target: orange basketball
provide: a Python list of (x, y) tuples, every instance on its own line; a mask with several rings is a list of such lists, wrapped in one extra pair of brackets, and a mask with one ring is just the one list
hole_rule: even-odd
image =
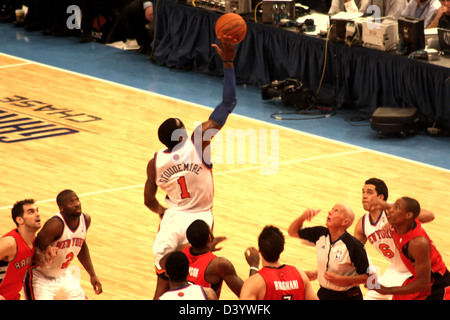
[(247, 31), (247, 25), (244, 19), (239, 15), (235, 13), (226, 13), (220, 17), (217, 21), (215, 25), (215, 32), (218, 37), (225, 35), (233, 37), (237, 40), (237, 43), (241, 42), (245, 38)]

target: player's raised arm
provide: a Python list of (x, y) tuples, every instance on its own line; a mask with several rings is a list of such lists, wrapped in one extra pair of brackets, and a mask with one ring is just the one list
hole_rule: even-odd
[[(234, 65), (233, 63), (235, 56), (236, 41), (222, 36), (219, 40), (220, 47), (216, 44), (212, 44), (221, 58), (222, 58), (224, 70), (224, 78), (222, 100), (215, 108), (211, 114), (208, 120), (204, 122), (194, 130), (193, 137), (197, 146), (201, 143), (202, 153), (208, 147), (212, 139), (225, 124), (229, 115), (234, 109), (237, 103), (236, 92), (236, 83)], [(203, 159), (207, 161), (209, 159)]]
[(214, 110), (210, 116), (208, 122), (214, 122), (210, 125), (220, 130), (226, 122), (228, 116), (234, 109), (237, 103), (236, 92), (236, 84), (234, 66), (234, 61), (236, 53), (236, 40), (227, 36), (219, 37), (219, 42), (220, 46), (213, 44), (212, 45), (216, 50), (219, 56), (222, 58), (224, 70), (224, 79), (222, 101)]

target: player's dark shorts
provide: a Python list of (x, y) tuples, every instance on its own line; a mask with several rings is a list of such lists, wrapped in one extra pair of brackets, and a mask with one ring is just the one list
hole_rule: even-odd
[(443, 275), (436, 273), (432, 275), (432, 279), (433, 283), (431, 287), (431, 292), (429, 296), (427, 296), (426, 300), (450, 300), (450, 273), (447, 269), (444, 275)]
[(318, 295), (319, 300), (363, 300), (363, 296), (361, 291), (359, 287), (354, 287), (346, 291), (336, 291), (328, 289), (321, 287), (318, 291), (317, 295)]

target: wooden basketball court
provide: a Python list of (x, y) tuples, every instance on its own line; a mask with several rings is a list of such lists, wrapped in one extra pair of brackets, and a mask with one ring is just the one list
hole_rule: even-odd
[[(43, 223), (58, 210), (55, 199), (62, 189), (72, 189), (79, 194), (85, 212), (91, 215), (92, 223), (87, 239), (94, 266), (103, 286), (104, 294), (94, 296), (86, 271), (81, 270), (82, 283), (89, 298), (94, 300), (113, 299), (152, 299), (156, 281), (153, 265), (152, 246), (160, 218), (144, 206), (143, 189), (147, 162), (162, 145), (157, 138), (158, 125), (167, 117), (180, 117), (189, 130), (209, 117), (212, 105), (205, 107), (6, 55), (0, 53), (0, 158), (2, 163), (0, 193), (0, 233), (4, 234), (14, 227), (9, 211), (14, 202), (26, 198), (38, 199)], [(437, 219), (425, 227), (446, 261), (450, 265), (450, 245), (446, 236), (450, 223), (448, 212), (450, 171), (326, 139), (236, 115), (231, 115), (221, 135), (214, 140), (215, 222), (215, 235), (228, 236), (217, 254), (228, 258), (244, 280), (248, 277), (249, 269), (244, 257), (245, 248), (256, 245), (257, 237), (264, 225), (275, 224), (286, 234), (286, 247), (281, 261), (309, 270), (316, 269), (315, 249), (301, 245), (298, 239), (289, 238), (286, 231), (290, 223), (307, 208), (321, 208), (323, 212), (309, 225), (324, 225), (328, 210), (336, 203), (347, 203), (353, 208), (358, 218), (362, 215), (361, 190), (366, 179), (374, 176), (385, 180), (389, 188), (391, 201), (405, 195), (417, 198), (423, 207), (433, 211)], [(367, 250), (374, 264), (385, 270), (386, 262), (368, 245)], [(237, 299), (225, 284), (220, 299)], [(237, 139), (243, 134), (247, 137), (244, 141)], [(164, 196), (161, 192), (157, 197), (163, 202)], [(316, 290), (319, 284), (315, 280), (312, 284)]]

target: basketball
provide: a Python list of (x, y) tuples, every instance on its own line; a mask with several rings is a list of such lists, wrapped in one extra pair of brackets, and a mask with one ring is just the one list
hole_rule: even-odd
[(217, 21), (215, 25), (215, 32), (218, 38), (225, 35), (230, 36), (236, 39), (238, 43), (242, 42), (246, 35), (247, 31), (247, 25), (244, 19), (239, 15), (235, 13), (226, 13), (220, 17)]

